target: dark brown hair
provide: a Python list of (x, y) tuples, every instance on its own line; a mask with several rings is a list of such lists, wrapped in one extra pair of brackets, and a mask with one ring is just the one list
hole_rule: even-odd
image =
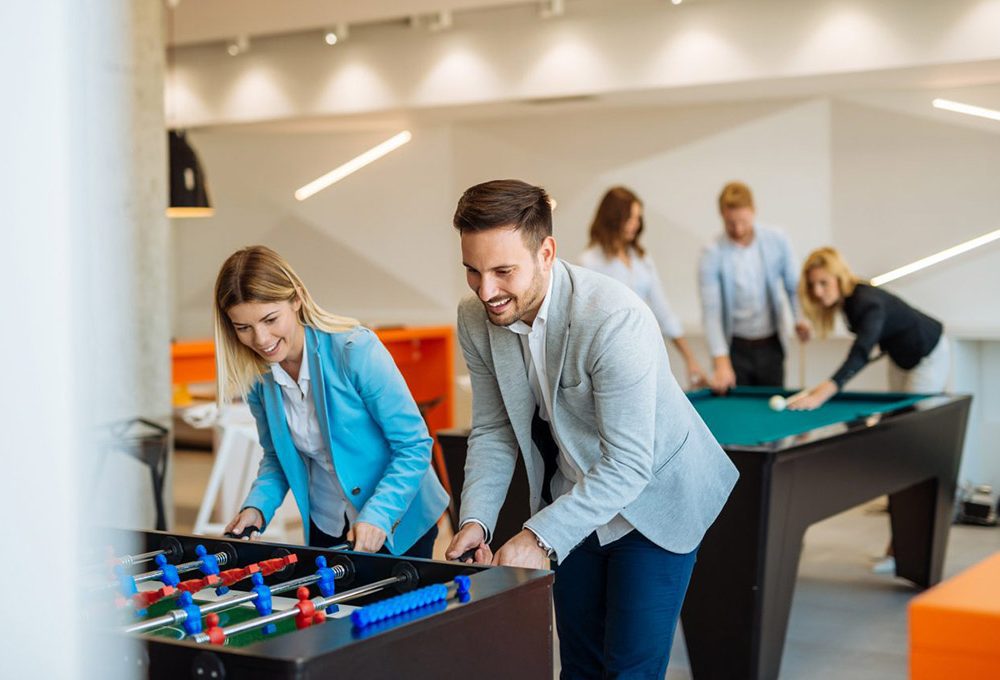
[(490, 181), (473, 186), (466, 190), (459, 200), (453, 220), (454, 227), (461, 233), (483, 231), (504, 227), (510, 227), (520, 230), (525, 242), (531, 252), (536, 252), (544, 239), (552, 234), (552, 214), (549, 196), (541, 187), (531, 185), (519, 180), (507, 179)]
[(638, 230), (631, 244), (626, 243), (622, 231), (625, 223), (630, 217), (633, 204), (643, 205), (634, 192), (622, 186), (616, 186), (606, 192), (598, 207), (589, 232), (590, 241), (588, 246), (599, 245), (608, 258), (616, 256), (630, 244), (640, 257), (646, 253), (639, 242), (639, 238), (644, 228), (644, 218), (640, 217)]

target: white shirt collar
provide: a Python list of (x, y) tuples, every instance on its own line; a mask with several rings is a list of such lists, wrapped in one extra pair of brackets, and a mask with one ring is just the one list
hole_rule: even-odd
[(531, 326), (529, 326), (522, 320), (517, 321), (507, 327), (510, 331), (520, 335), (529, 335), (533, 330), (543, 328), (547, 318), (547, 313), (552, 295), (554, 276), (554, 271), (550, 271), (549, 282), (547, 290), (542, 303)]
[(275, 380), (279, 385), (290, 388), (294, 387), (299, 388), (304, 392), (303, 385), (310, 380), (309, 367), (306, 355), (305, 339), (303, 337), (303, 347), (301, 356), (298, 382), (292, 380), (291, 376), (281, 367), (280, 363), (274, 363), (270, 364), (271, 371)]
[(749, 244), (744, 245), (737, 242), (732, 239), (726, 233), (724, 241), (731, 249), (740, 252), (746, 252), (756, 247), (759, 242), (756, 224), (755, 223), (753, 236)]

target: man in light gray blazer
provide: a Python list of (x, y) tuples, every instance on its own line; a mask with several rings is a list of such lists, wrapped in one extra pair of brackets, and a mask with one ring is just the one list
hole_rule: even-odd
[(757, 225), (753, 195), (749, 187), (741, 182), (730, 182), (722, 189), (718, 201), (725, 232), (703, 250), (699, 264), (699, 286), (706, 339), (713, 362), (713, 374), (709, 382), (713, 391), (721, 393), (736, 385), (783, 387), (784, 383), (785, 338), (790, 335), (787, 325), (789, 311), (794, 318), (795, 330), (801, 342), (808, 341), (810, 333), (797, 300), (798, 266), (787, 237), (778, 231)]
[[(453, 223), (461, 235), (463, 261), (474, 296), (462, 301), (458, 315), (459, 339), (472, 381), (473, 413), (461, 506), (461, 527), (446, 553), (453, 558), (475, 549), (477, 562), (492, 559), (493, 564), (545, 568), (548, 558), (557, 561), (554, 595), (563, 677), (663, 677), (679, 613), (701, 539), (722, 508), (737, 478), (736, 470), (675, 382), (655, 318), (640, 298), (615, 280), (557, 260), (549, 199), (543, 189), (515, 180), (499, 180), (470, 187), (460, 199)], [(492, 554), (487, 544), (510, 483), (518, 454), (523, 456), (528, 478), (531, 516), (521, 532)]]

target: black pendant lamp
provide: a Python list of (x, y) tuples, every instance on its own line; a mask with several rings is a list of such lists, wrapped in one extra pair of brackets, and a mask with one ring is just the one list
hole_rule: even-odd
[(172, 130), (168, 132), (169, 142), (170, 201), (166, 213), (169, 218), (209, 217), (215, 214), (209, 199), (206, 179), (197, 155), (188, 142), (184, 132)]

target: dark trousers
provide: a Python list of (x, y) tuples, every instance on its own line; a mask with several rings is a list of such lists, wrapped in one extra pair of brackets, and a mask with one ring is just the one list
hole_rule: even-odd
[[(438, 534), (438, 529), (435, 523), (430, 530), (417, 540), (415, 544), (402, 554), (404, 556), (431, 559), (435, 540)], [(344, 535), (333, 537), (323, 532), (310, 518), (310, 531), (309, 546), (323, 548), (346, 543), (346, 529)], [(378, 552), (382, 554), (391, 554), (384, 545)], [(348, 525), (345, 520), (345, 527)]]
[(765, 386), (784, 387), (784, 349), (777, 334), (769, 337), (751, 340), (733, 337), (730, 347), (730, 357), (736, 377), (737, 386)]
[(677, 622), (696, 558), (696, 550), (686, 554), (676, 554), (659, 547), (634, 530), (622, 538), (602, 547), (594, 532), (555, 568), (554, 599), (563, 679), (646, 678), (662, 680), (665, 675)]

